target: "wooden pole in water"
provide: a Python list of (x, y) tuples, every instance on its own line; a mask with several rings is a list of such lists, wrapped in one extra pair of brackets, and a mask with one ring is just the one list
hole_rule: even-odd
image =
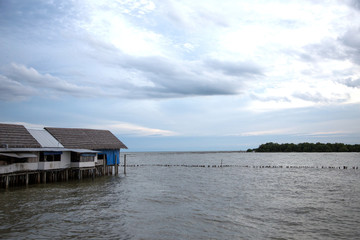
[(103, 176), (107, 175), (106, 174), (106, 158), (104, 154), (103, 157), (103, 170), (102, 168), (103, 172)]
[(118, 166), (117, 159), (117, 155), (115, 155), (115, 167), (114, 172), (115, 170), (115, 176), (119, 175), (118, 174)]
[(126, 176), (126, 154), (124, 154), (124, 173)]
[(30, 174), (26, 173), (25, 178), (26, 186), (30, 185), (29, 184), (29, 175)]
[(5, 178), (5, 188), (8, 189), (9, 185), (9, 178), (8, 174)]
[(44, 171), (43, 174), (43, 183), (47, 184), (46, 183), (46, 171)]

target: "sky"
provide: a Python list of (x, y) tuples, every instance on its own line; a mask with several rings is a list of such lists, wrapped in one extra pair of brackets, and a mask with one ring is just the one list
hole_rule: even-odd
[(310, 142), (342, 142), (350, 144), (360, 143), (360, 0), (304, 0), (300, 1), (274, 0), (247, 1), (243, 0), (184, 0), (180, 1), (168, 0), (96, 0), (92, 1), (78, 0), (47, 1), (35, 0), (0, 0), (0, 122), (23, 124), (28, 127), (64, 127), (108, 129), (127, 145), (130, 151), (171, 151), (246, 150), (267, 142), (291, 143)]

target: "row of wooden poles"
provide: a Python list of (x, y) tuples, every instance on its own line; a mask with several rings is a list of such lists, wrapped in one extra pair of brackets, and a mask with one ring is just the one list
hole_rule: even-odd
[(80, 168), (48, 170), (38, 171), (31, 171), (18, 173), (4, 174), (0, 176), (0, 187), (6, 189), (10, 187), (21, 186), (27, 186), (31, 184), (38, 184), (42, 183), (44, 184), (54, 182), (67, 181), (71, 180), (76, 179), (92, 178), (109, 175), (118, 175), (119, 171), (119, 165), (105, 166), (100, 165), (92, 168)]
[(235, 167), (248, 168), (311, 168), (332, 169), (354, 169), (358, 170), (360, 168), (357, 166), (350, 166), (352, 167), (346, 166), (336, 166), (338, 167), (330, 166), (294, 166), (288, 165), (290, 166), (276, 165), (222, 165), (224, 164), (218, 165), (198, 165), (178, 164), (134, 164), (132, 165), (121, 165), (125, 167), (123, 168), (130, 167), (149, 167), (147, 166), (156, 167), (190, 167), (211, 168)]

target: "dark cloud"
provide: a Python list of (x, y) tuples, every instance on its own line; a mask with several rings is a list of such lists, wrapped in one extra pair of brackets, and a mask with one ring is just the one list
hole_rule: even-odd
[[(238, 94), (242, 86), (241, 81), (228, 76), (221, 78), (214, 76), (212, 67), (208, 63), (185, 61), (178, 61), (173, 59), (160, 56), (132, 56), (124, 53), (113, 46), (90, 38), (87, 42), (90, 47), (94, 49), (92, 57), (102, 63), (106, 63), (111, 67), (121, 68), (126, 72), (131, 73), (132, 77), (120, 77), (111, 83), (119, 89), (117, 97), (136, 98), (174, 98), (192, 96), (225, 95)], [(246, 70), (244, 63), (242, 75), (239, 71), (239, 76), (251, 73), (258, 72), (250, 63)], [(137, 86), (134, 82), (138, 79), (144, 79), (151, 86)]]
[(352, 0), (348, 1), (349, 6), (353, 7), (355, 9), (360, 11), (360, 1), (358, 0)]
[(360, 78), (355, 80), (353, 80), (352, 78), (348, 78), (342, 81), (339, 82), (349, 87), (356, 88), (360, 88)]
[(316, 62), (320, 59), (329, 59), (344, 60), (348, 58), (348, 56), (337, 40), (331, 39), (328, 38), (321, 41), (320, 43), (308, 45), (303, 48), (304, 51), (299, 53), (299, 57), (305, 61), (312, 61)]
[(154, 97), (165, 98), (178, 97), (195, 96), (218, 95), (226, 95), (237, 94), (242, 87), (242, 83), (231, 78), (223, 78), (221, 79), (211, 74), (211, 69), (202, 68), (202, 63), (177, 62), (171, 59), (160, 57), (135, 57), (122, 55), (123, 57), (120, 62), (121, 67), (134, 71), (141, 75), (144, 78), (151, 82), (153, 86), (139, 87), (133, 86), (132, 90), (136, 90), (135, 95), (139, 94), (145, 97)]
[[(222, 70), (227, 72), (229, 76), (223, 75), (221, 76), (214, 74), (213, 62), (206, 61), (205, 63), (198, 61), (194, 62), (188, 61), (182, 61), (170, 58), (159, 56), (132, 56), (124, 53), (117, 49), (113, 46), (91, 38), (86, 41), (89, 47), (94, 49), (92, 57), (96, 60), (103, 64), (105, 63), (110, 67), (114, 68), (119, 68), (132, 76), (121, 76), (115, 81), (111, 81), (119, 90), (116, 96), (128, 98), (175, 98), (193, 96), (224, 95), (229, 95), (238, 94), (243, 87), (244, 80), (239, 78), (253, 74), (260, 74), (259, 69), (253, 64), (240, 63), (231, 65), (231, 63), (223, 64)], [(139, 86), (135, 84), (138, 79), (144, 79), (151, 86)]]
[(320, 102), (328, 102), (328, 99), (323, 96), (318, 92), (314, 94), (306, 92), (298, 92), (294, 94), (293, 93), (293, 97), (301, 99), (307, 101), (319, 103)]
[(12, 80), (4, 76), (0, 75), (0, 100), (5, 101), (20, 101), (25, 100), (34, 95), (38, 93), (37, 92), (34, 88), (28, 86), (24, 86), (24, 85), (18, 82)]
[(272, 101), (279, 102), (292, 102), (286, 97), (275, 96), (263, 97), (259, 96), (255, 94), (250, 94), (250, 97), (253, 99), (264, 102)]
[(215, 70), (221, 71), (223, 73), (230, 76), (235, 76), (239, 77), (244, 76), (258, 75), (262, 75), (263, 73), (262, 69), (260, 67), (253, 63), (249, 62), (238, 62), (222, 61), (211, 59), (208, 60), (204, 62), (209, 67)]
[(360, 28), (358, 29), (351, 29), (346, 32), (342, 37), (341, 39), (344, 44), (349, 47), (356, 49), (360, 49)]
[(360, 65), (360, 28), (355, 28), (347, 30), (342, 36), (340, 36), (336, 39), (332, 39), (330, 38), (324, 39), (319, 43), (305, 46), (302, 50), (296, 53), (289, 53), (292, 54), (297, 54), (303, 61), (310, 62), (316, 62), (322, 59), (347, 60), (349, 60), (356, 64)]
[(360, 28), (352, 28), (354, 29), (349, 29), (343, 36), (339, 38), (339, 41), (341, 41), (341, 43), (348, 47), (347, 51), (346, 52), (352, 61), (359, 65), (360, 65)]
[(301, 99), (305, 101), (313, 102), (318, 103), (339, 103), (344, 102), (348, 100), (350, 96), (349, 95), (343, 96), (334, 95), (333, 98), (328, 98), (323, 96), (322, 94), (318, 92), (314, 93), (304, 92), (297, 92), (292, 95), (293, 97)]
[[(49, 74), (42, 74), (33, 68), (30, 68), (23, 65), (13, 63), (13, 64), (2, 68), (3, 74), (8, 81), (4, 84), (9, 88), (7, 89), (11, 91), (15, 94), (17, 94), (17, 90), (20, 86), (25, 89), (31, 89), (35, 88), (41, 90), (52, 92), (53, 96), (57, 96), (59, 94), (67, 94), (79, 97), (88, 97), (93, 95), (96, 91), (96, 89), (91, 87), (81, 86), (65, 81), (59, 78), (53, 76)], [(24, 92), (34, 94), (34, 91), (30, 92), (29, 90)]]
[[(162, 57), (135, 57), (123, 55), (121, 60), (118, 59), (118, 64), (127, 72), (134, 72), (133, 77), (121, 77), (116, 80), (110, 81), (107, 79), (95, 83), (90, 87), (86, 84), (81, 85), (79, 80), (73, 83), (52, 75), (39, 73), (36, 69), (19, 64), (11, 64), (2, 68), (2, 74), (4, 75), (1, 80), (2, 85), (1, 92), (8, 93), (2, 95), (1, 100), (11, 100), (15, 98), (22, 100), (34, 95), (38, 95), (42, 92), (49, 97), (57, 97), (64, 94), (79, 97), (89, 98), (102, 96), (111, 97), (136, 99), (137, 98), (177, 98), (195, 96), (230, 95), (239, 94), (242, 87), (242, 82), (231, 80), (233, 79), (219, 79), (209, 74), (197, 71), (197, 66), (193, 68), (186, 63), (181, 64)], [(147, 85), (135, 84), (139, 79), (143, 79), (150, 84)], [(36, 89), (38, 91), (30, 91)]]

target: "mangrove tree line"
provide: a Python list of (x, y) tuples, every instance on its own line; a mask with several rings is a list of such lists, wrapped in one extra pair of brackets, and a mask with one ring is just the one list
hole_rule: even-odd
[(271, 142), (267, 142), (269, 143), (261, 144), (258, 148), (252, 149), (248, 149), (248, 153), (253, 151), (258, 152), (360, 152), (360, 144), (353, 145), (341, 143), (310, 143), (306, 142), (297, 144), (291, 143), (286, 143), (280, 144)]

